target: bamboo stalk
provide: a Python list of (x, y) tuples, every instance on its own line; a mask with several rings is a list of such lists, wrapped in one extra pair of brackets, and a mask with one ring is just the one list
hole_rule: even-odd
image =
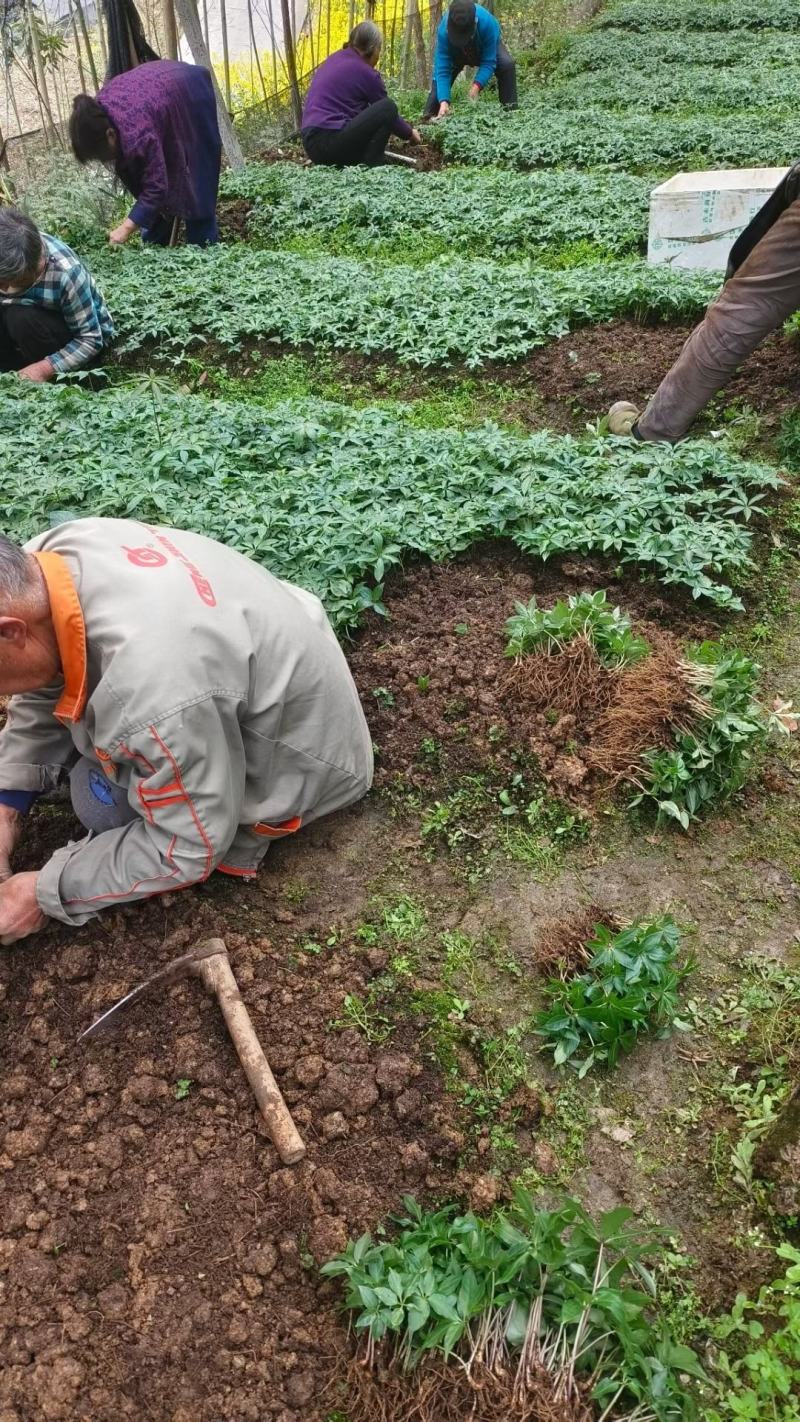
[(49, 135), (58, 147), (60, 144), (50, 105), (39, 36), (31, 0), (24, 0), (24, 7), (28, 25), (28, 29), (34, 68), (34, 86), (36, 90), (45, 133)]
[(100, 88), (94, 56), (91, 45), (82, 4), (82, 0), (71, 0), (86, 50), (89, 68), (95, 92)]
[(96, 11), (97, 19), (97, 27), (101, 57), (105, 76), (108, 66), (108, 51), (104, 24), (105, 14), (104, 0), (97, 0), (97, 7)]
[(230, 60), (228, 34), (226, 0), (219, 0), (221, 34), (223, 51), (224, 81), (226, 106), (230, 112), (232, 106), (231, 95)]
[(289, 82), (289, 87), (292, 110), (296, 127), (300, 127), (302, 111), (302, 104), (296, 70), (294, 37), (289, 5), (289, 0), (280, 0), (282, 20), (284, 32), (284, 46)]
[(252, 0), (247, 0), (247, 12), (252, 51), (254, 55), (258, 75), (262, 90), (263, 98), (265, 105), (268, 105), (269, 99), (261, 65), (255, 33), (253, 15)]

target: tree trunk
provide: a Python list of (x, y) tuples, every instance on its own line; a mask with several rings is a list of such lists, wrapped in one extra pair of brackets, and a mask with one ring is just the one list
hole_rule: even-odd
[(216, 98), (218, 119), (224, 152), (232, 168), (241, 168), (245, 162), (244, 156), (217, 82), (203, 38), (202, 31), (194, 0), (174, 0), (176, 13), (181, 25), (195, 63), (209, 69)]
[(294, 42), (289, 0), (280, 0), (287, 73), (288, 73), (290, 97), (295, 126), (300, 127), (302, 111), (302, 104), (296, 69)]
[(0, 168), (10, 171), (10, 164), (7, 149), (7, 142), (3, 133), (2, 128), (0, 128)]
[(162, 17), (163, 17), (165, 57), (176, 61), (179, 53), (177, 24), (173, 0), (163, 0)]

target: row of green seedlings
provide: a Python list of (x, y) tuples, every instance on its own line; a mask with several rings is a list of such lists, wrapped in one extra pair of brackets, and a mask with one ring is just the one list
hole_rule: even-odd
[(559, 112), (548, 99), (549, 89), (540, 99), (509, 115), (493, 107), (453, 116), (436, 135), (450, 161), (478, 165), (490, 164), (527, 169), (565, 165), (574, 168), (620, 168), (633, 173), (674, 170), (676, 166), (706, 168), (731, 166), (791, 164), (796, 150), (796, 119), (780, 112), (747, 107), (736, 112), (735, 120), (730, 114), (697, 113), (684, 116), (604, 108), (598, 101), (597, 106)]
[(370, 1422), (378, 1415), (395, 1422), (413, 1415), (425, 1422), (451, 1415), (453, 1393), (502, 1405), (507, 1418), (559, 1417), (560, 1422), (587, 1422), (588, 1418), (641, 1422), (797, 1422), (800, 1393), (800, 1250), (785, 1242), (775, 1250), (786, 1270), (752, 1300), (740, 1293), (731, 1312), (711, 1325), (706, 1368), (692, 1349), (676, 1342), (660, 1309), (657, 1280), (665, 1248), (663, 1234), (643, 1231), (625, 1206), (593, 1219), (571, 1198), (551, 1210), (539, 1209), (529, 1194), (518, 1187), (511, 1204), (486, 1219), (450, 1206), (427, 1213), (410, 1197), (404, 1197), (405, 1215), (390, 1222), (392, 1237), (376, 1242), (366, 1233), (322, 1269), (324, 1276), (345, 1281), (344, 1305), (359, 1341), (349, 1422)]
[(323, 255), (308, 257), (278, 250), (265, 262), (263, 252), (242, 243), (199, 250), (97, 252), (91, 266), (103, 288), (119, 332), (119, 357), (156, 347), (162, 359), (178, 359), (208, 340), (235, 357), (247, 341), (275, 342), (391, 354), (404, 364), (436, 368), (459, 362), (476, 369), (488, 360), (515, 361), (580, 326), (626, 316), (637, 319), (688, 320), (700, 316), (720, 284), (714, 273), (675, 270), (638, 261), (587, 264), (556, 271), (522, 262), (508, 263), (449, 256), (426, 281), (406, 262), (381, 264)]
[[(646, 244), (649, 181), (621, 174), (612, 178), (576, 172), (513, 173), (473, 169), (411, 174), (390, 167), (365, 170), (314, 168), (306, 171), (294, 163), (272, 164), (251, 163), (222, 175), (221, 199), (248, 204), (247, 240), (267, 247), (318, 250), (329, 255), (376, 255), (416, 264), (467, 248), (473, 257), (546, 259), (549, 265), (574, 266), (582, 261), (616, 258), (641, 252)], [(474, 211), (481, 211), (480, 228), (475, 230)]]
[(110, 390), (101, 402), (79, 389), (0, 380), (0, 442), (14, 440), (15, 461), (0, 462), (0, 495), (6, 532), (22, 541), (46, 527), (59, 509), (72, 515), (135, 516), (149, 522), (175, 522), (230, 545), (282, 577), (318, 594), (338, 632), (356, 625), (369, 609), (383, 615), (384, 580), (412, 555), (442, 562), (486, 538), (508, 538), (527, 555), (545, 560), (566, 554), (612, 558), (623, 568), (652, 571), (654, 577), (728, 609), (742, 608), (730, 581), (741, 582), (752, 565), (752, 529), (771, 490), (782, 483), (775, 470), (739, 459), (721, 442), (685, 442), (673, 448), (588, 434), (578, 439), (541, 432), (525, 439), (490, 425), (474, 430), (412, 428), (397, 412), (310, 400), (289, 400), (271, 408), (178, 394), (158, 375)]
[(770, 68), (777, 75), (800, 58), (800, 33), (729, 31), (710, 32), (662, 31), (651, 29), (641, 32), (610, 28), (572, 33), (563, 37), (562, 47), (554, 73), (554, 79), (570, 79), (587, 71), (593, 75), (600, 70), (613, 74), (634, 72), (654, 78), (665, 70), (680, 74), (696, 66), (715, 66), (722, 71), (742, 65), (758, 66), (765, 75)]
[(606, 7), (595, 23), (597, 27), (627, 28), (648, 33), (656, 30), (697, 31), (773, 30), (790, 32), (800, 30), (800, 13), (792, 0), (623, 0), (618, 4)]
[[(767, 710), (757, 696), (759, 666), (744, 653), (708, 640), (692, 649), (676, 663), (678, 703), (670, 707), (668, 699), (658, 706), (652, 732), (661, 734), (658, 742), (638, 752), (635, 762), (621, 773), (638, 788), (630, 804), (655, 809), (658, 821), (672, 820), (685, 829), (711, 807), (725, 801), (742, 786), (757, 752), (763, 748), (770, 733), (789, 734), (796, 724), (790, 702), (778, 702), (778, 710)], [(616, 672), (622, 687), (626, 670), (648, 658), (651, 650), (645, 638), (633, 632), (630, 619), (609, 603), (604, 590), (571, 596), (548, 609), (539, 608), (535, 595), (527, 605), (517, 602), (515, 613), (507, 622), (508, 655), (520, 660), (532, 654), (558, 655), (582, 641), (592, 647), (602, 665)]]

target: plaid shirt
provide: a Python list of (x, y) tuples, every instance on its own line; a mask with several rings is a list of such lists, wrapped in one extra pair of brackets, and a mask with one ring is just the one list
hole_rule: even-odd
[(61, 374), (78, 369), (87, 364), (114, 339), (115, 332), (107, 306), (92, 276), (69, 246), (57, 239), (42, 232), (42, 240), (46, 256), (46, 267), (40, 278), (24, 292), (12, 294), (0, 290), (0, 306), (16, 304), (40, 306), (59, 312), (73, 337), (63, 348), (47, 357), (57, 373)]

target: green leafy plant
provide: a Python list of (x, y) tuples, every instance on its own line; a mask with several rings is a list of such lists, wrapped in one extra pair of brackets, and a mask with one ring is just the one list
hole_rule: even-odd
[(181, 1078), (175, 1084), (175, 1092), (174, 1090), (175, 1099), (179, 1101), (186, 1099), (189, 1095), (192, 1084), (191, 1079), (185, 1078)]
[(642, 756), (642, 789), (631, 804), (655, 804), (659, 819), (674, 819), (685, 829), (709, 807), (729, 797), (742, 785), (755, 753), (764, 743), (771, 728), (785, 732), (786, 724), (778, 717), (771, 717), (756, 698), (759, 667), (741, 651), (724, 649), (717, 643), (703, 642), (687, 663), (688, 676), (698, 691), (697, 712), (688, 727), (674, 732), (675, 747), (650, 750)]
[(715, 1396), (702, 1412), (703, 1422), (771, 1422), (797, 1422), (800, 1417), (800, 1252), (789, 1243), (782, 1243), (776, 1250), (777, 1257), (788, 1262), (784, 1276), (761, 1289), (755, 1301), (742, 1292), (738, 1294), (731, 1313), (716, 1324), (712, 1335), (716, 1342), (733, 1343), (734, 1351), (724, 1350), (718, 1355), (714, 1372)]
[(646, 655), (649, 650), (647, 640), (632, 633), (630, 620), (616, 607), (609, 605), (604, 589), (593, 593), (583, 593), (556, 602), (551, 609), (539, 609), (535, 594), (527, 605), (516, 602), (515, 614), (506, 621), (507, 655), (517, 657), (540, 649), (550, 653), (560, 651), (577, 636), (583, 635), (591, 641), (604, 665), (618, 667), (628, 665)]
[(624, 0), (619, 4), (609, 7), (598, 19), (597, 24), (646, 31), (657, 30), (702, 31), (771, 30), (800, 31), (800, 15), (792, 0), (723, 0), (658, 0)]
[(667, 1034), (673, 1027), (685, 1028), (679, 1014), (678, 989), (693, 965), (677, 966), (680, 937), (679, 928), (668, 915), (651, 922), (638, 922), (616, 934), (602, 925), (594, 925), (594, 938), (585, 945), (591, 955), (586, 971), (568, 981), (553, 979), (547, 983), (548, 1006), (535, 1016), (534, 1028), (545, 1039), (543, 1049), (552, 1051), (555, 1065), (570, 1064), (582, 1078), (593, 1066), (615, 1067), (620, 1054), (629, 1052), (643, 1033)]
[(520, 1406), (543, 1372), (570, 1402), (577, 1398), (579, 1384), (587, 1379), (599, 1414), (677, 1422), (697, 1415), (680, 1374), (703, 1375), (691, 1349), (677, 1345), (658, 1321), (653, 1278), (644, 1261), (661, 1247), (655, 1237), (642, 1235), (627, 1207), (602, 1214), (596, 1223), (573, 1199), (550, 1211), (537, 1209), (529, 1193), (517, 1188), (512, 1207), (485, 1220), (450, 1206), (427, 1214), (408, 1196), (396, 1239), (376, 1243), (366, 1234), (323, 1268), (325, 1277), (342, 1277), (346, 1283), (345, 1307), (355, 1315), (354, 1328), (362, 1336), (365, 1361), (373, 1363), (380, 1343), (401, 1368), (412, 1369), (431, 1351), (457, 1358), (469, 1373), (496, 1382), (516, 1376), (515, 1397)]

